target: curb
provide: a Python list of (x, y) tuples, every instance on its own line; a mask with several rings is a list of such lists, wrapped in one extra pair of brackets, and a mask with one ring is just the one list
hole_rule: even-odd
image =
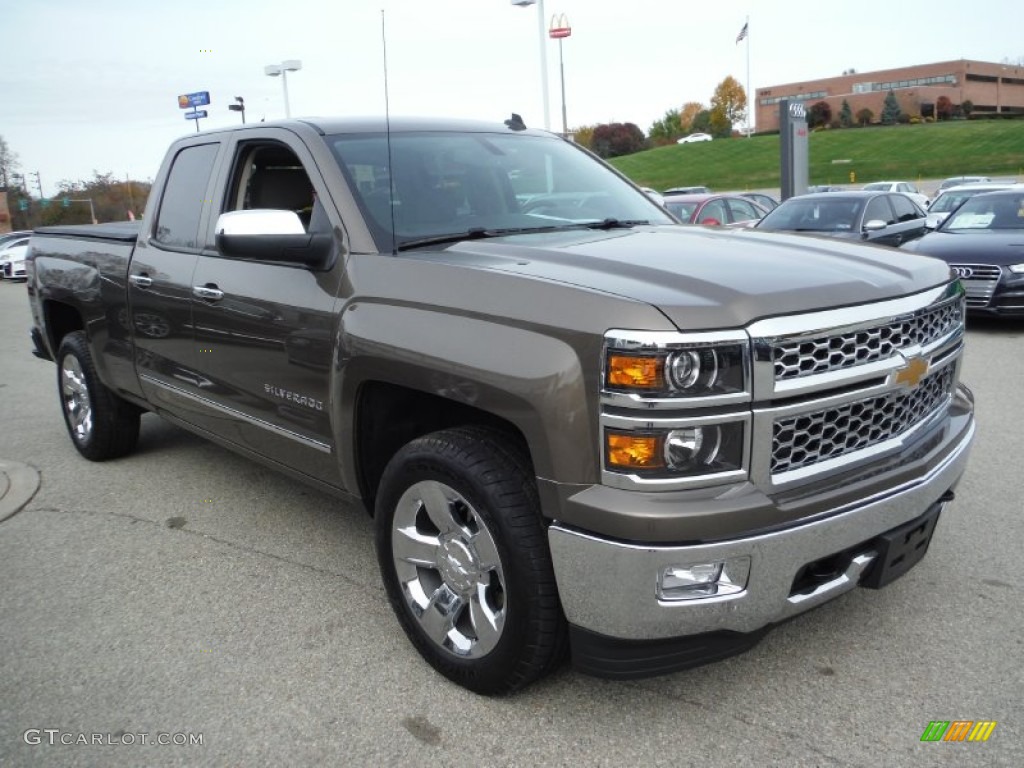
[(0, 522), (5, 521), (23, 508), (34, 496), (40, 485), (40, 474), (35, 468), (23, 463), (0, 459)]

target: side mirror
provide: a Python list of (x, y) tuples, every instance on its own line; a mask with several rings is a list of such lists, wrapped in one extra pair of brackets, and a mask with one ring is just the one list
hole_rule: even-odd
[(863, 229), (866, 232), (874, 232), (883, 229), (887, 226), (886, 221), (875, 219), (874, 220), (870, 220), (864, 224)]
[(218, 218), (215, 230), (215, 239), (218, 250), (226, 256), (239, 259), (301, 265), (315, 269), (328, 269), (333, 262), (334, 243), (332, 234), (314, 234), (306, 232), (297, 214), (287, 210), (254, 209), (223, 213)]

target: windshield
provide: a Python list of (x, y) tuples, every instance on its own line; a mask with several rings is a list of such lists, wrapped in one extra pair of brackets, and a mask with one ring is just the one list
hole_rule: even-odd
[(383, 250), (449, 235), (541, 231), (605, 221), (669, 224), (674, 223), (653, 201), (575, 145), (553, 136), (472, 132), (405, 132), (391, 134), (392, 175), (388, 159), (387, 139), (384, 133), (329, 136), (328, 142), (353, 189), (374, 236)]
[(859, 230), (858, 225), (863, 199), (837, 198), (825, 198), (803, 199), (796, 197), (789, 199), (769, 213), (757, 224), (757, 228), (771, 230), (812, 231), (834, 232)]
[(961, 207), (948, 217), (940, 228), (944, 231), (950, 232), (1002, 230), (1024, 230), (1024, 192), (1002, 193), (979, 194), (965, 201)]

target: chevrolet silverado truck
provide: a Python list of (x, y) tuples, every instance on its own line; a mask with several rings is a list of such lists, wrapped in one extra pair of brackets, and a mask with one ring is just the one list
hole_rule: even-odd
[(577, 669), (615, 679), (660, 674), (726, 657), (751, 647), (769, 628), (858, 586), (881, 588), (920, 561), (966, 464), (975, 430), (972, 395), (959, 381), (964, 338), (964, 291), (945, 263), (910, 254), (781, 234), (682, 226), (626, 179), (573, 142), (522, 125), (410, 119), (309, 119), (196, 133), (173, 143), (156, 178), (142, 222), (40, 228), (32, 236), (27, 268), (35, 353), (56, 363), (58, 396), (71, 440), (85, 459), (100, 461), (128, 455), (137, 441), (141, 414), (147, 411), (344, 499), (363, 502), (373, 516), (382, 582), (400, 624), (417, 651), (444, 676), (480, 694), (508, 693), (547, 673), (569, 654)]

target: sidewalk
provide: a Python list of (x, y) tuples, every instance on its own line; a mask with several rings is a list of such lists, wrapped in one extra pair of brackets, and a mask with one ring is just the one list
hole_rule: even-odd
[(36, 469), (28, 465), (0, 458), (0, 523), (12, 516), (25, 506), (34, 496), (40, 486), (40, 474)]

